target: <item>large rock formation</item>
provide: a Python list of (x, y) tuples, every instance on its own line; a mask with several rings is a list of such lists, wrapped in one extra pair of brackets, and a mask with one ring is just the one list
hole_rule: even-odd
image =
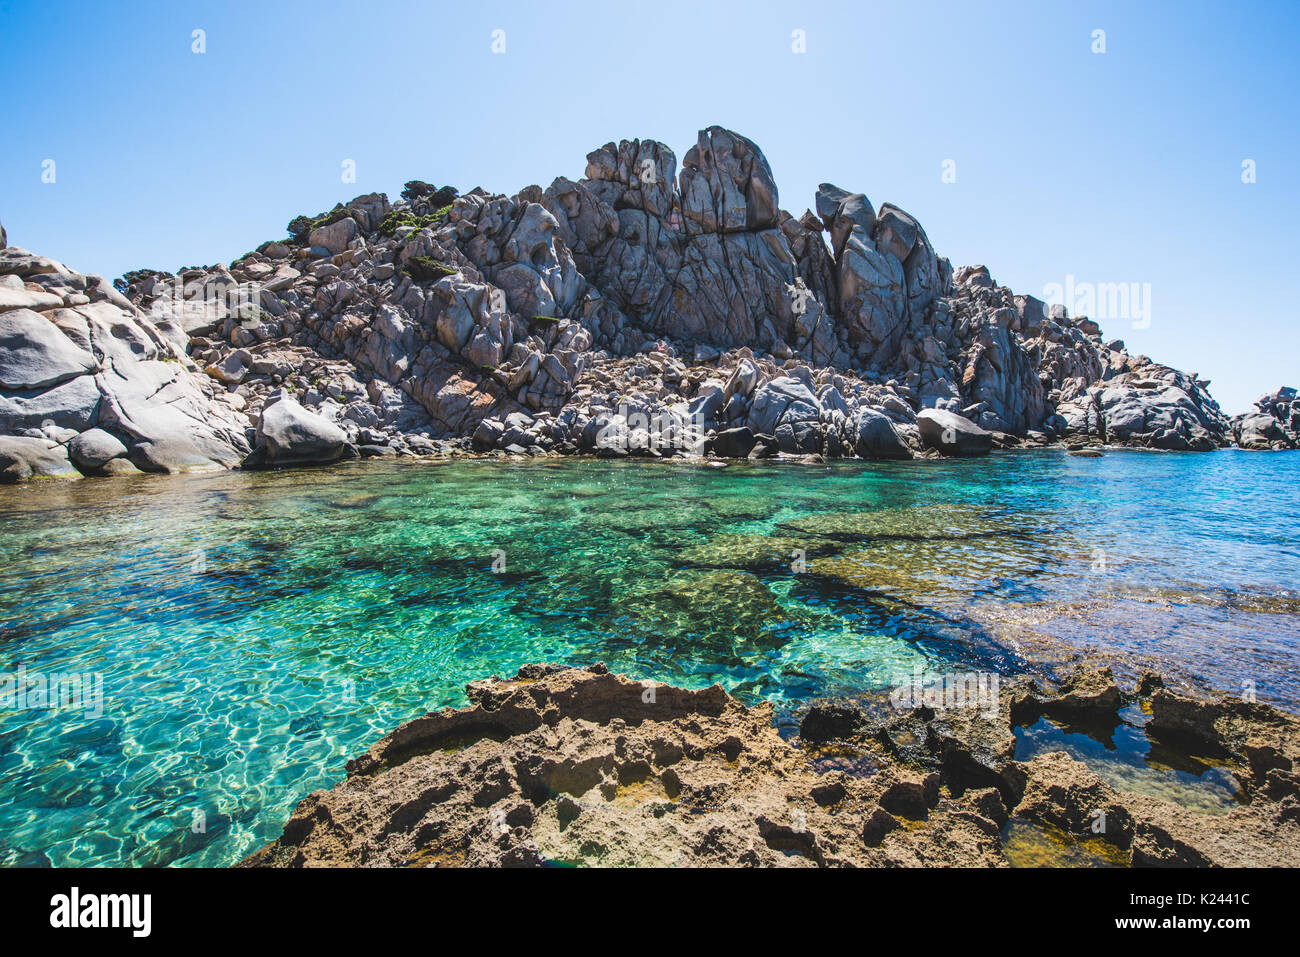
[(1295, 388), (1284, 387), (1271, 394), (1264, 395), (1255, 402), (1255, 411), (1234, 417), (1231, 423), (1233, 437), (1241, 448), (1255, 450), (1300, 449), (1300, 399)]
[[(800, 218), (781, 209), (773, 171), (754, 142), (718, 126), (703, 130), (680, 164), (668, 146), (652, 141), (611, 142), (587, 155), (586, 176), (504, 196), (411, 182), (395, 205), (383, 194), (365, 194), (314, 218), (297, 217), (286, 240), (267, 242), (227, 266), (129, 273), (113, 287), (18, 249), (0, 257), (0, 310), (4, 314), (0, 434), (67, 444), (71, 434), (98, 427), (124, 444), (127, 460), (154, 470), (237, 463), (256, 445), (253, 462), (270, 463), (259, 419), (270, 397), (282, 393), (343, 432), (346, 454), (422, 454), (459, 449), (649, 455), (721, 453), (893, 457), (954, 449), (922, 439), (916, 416), (927, 408), (971, 422), (962, 435), (989, 433), (992, 445), (1100, 442), (1205, 450), (1230, 443), (1232, 431), (1201, 381), (1104, 342), (1096, 323), (998, 286), (982, 265), (952, 270), (915, 219), (889, 202), (876, 209), (866, 195), (824, 183)], [(733, 441), (746, 429), (755, 441)]]
[(241, 397), (226, 393), (200, 372), (185, 350), (185, 333), (171, 322), (151, 320), (100, 276), (79, 274), (53, 260), (10, 247), (0, 250), (0, 475), (8, 479), (140, 471), (167, 472), (236, 466), (248, 451)]
[(954, 699), (934, 708), (923, 701), (819, 701), (804, 714), (798, 742), (786, 742), (773, 726), (770, 705), (747, 709), (717, 685), (697, 692), (610, 674), (601, 664), (579, 670), (534, 664), (510, 680), (488, 679), (467, 686), (471, 707), (434, 712), (401, 725), (347, 765), (346, 780), (303, 799), (276, 840), (244, 862), (246, 866), (790, 866), (1004, 866), (1017, 862), (1014, 836), (1020, 827), (1047, 829), (1056, 848), (1081, 847), (1109, 865), (1296, 866), (1300, 861), (1300, 723), (1269, 707), (1232, 700), (1198, 701), (1171, 694), (1151, 675), (1137, 691), (1152, 717), (1147, 728), (1165, 760), (1179, 753), (1214, 754), (1239, 782), (1241, 802), (1224, 813), (1208, 813), (1110, 785), (1089, 767), (1059, 750), (1017, 762), (1015, 728), (1045, 715), (1083, 727), (1116, 727), (1118, 709), (1136, 697), (1117, 688), (1109, 669), (1076, 671), (1056, 690), (1016, 681), (972, 708)]
[(988, 454), (992, 450), (993, 435), (959, 415), (938, 408), (922, 410), (917, 417), (921, 440), (927, 447), (936, 449), (948, 455), (961, 456), (976, 456)]

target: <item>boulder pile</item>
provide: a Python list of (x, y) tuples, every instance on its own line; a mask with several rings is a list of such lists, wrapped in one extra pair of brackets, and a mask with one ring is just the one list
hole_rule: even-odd
[[(588, 154), (585, 175), (504, 195), (410, 182), (397, 203), (375, 192), (289, 224), (289, 237), (267, 242), (227, 265), (130, 272), (112, 285), (21, 249), (0, 250), (0, 451), (6, 475), (100, 473), (110, 437), (124, 448), (112, 458), (149, 471), (330, 461), (344, 456), (476, 453), (644, 455), (799, 455), (895, 458), (926, 454), (976, 454), (1011, 445), (1112, 444), (1194, 450), (1282, 441), (1228, 423), (1201, 380), (1129, 353), (1120, 340), (1104, 342), (1096, 322), (997, 285), (985, 266), (954, 267), (935, 251), (921, 224), (899, 207), (826, 183), (798, 219), (781, 208), (773, 171), (755, 143), (720, 126), (703, 130), (680, 164), (668, 146), (648, 139), (610, 143)], [(282, 449), (260, 417), (286, 398), (301, 409), (303, 448)], [(73, 458), (71, 437), (94, 429), (93, 456)]]
[(235, 467), (249, 452), (243, 399), (202, 374), (186, 352), (186, 334), (172, 322), (148, 319), (102, 276), (78, 274), (57, 261), (12, 248), (0, 249), (0, 477), (11, 481), (39, 476), (70, 476)]
[(1256, 400), (1254, 412), (1234, 417), (1231, 423), (1232, 434), (1238, 445), (1244, 449), (1271, 450), (1300, 448), (1300, 399), (1295, 388), (1283, 387)]

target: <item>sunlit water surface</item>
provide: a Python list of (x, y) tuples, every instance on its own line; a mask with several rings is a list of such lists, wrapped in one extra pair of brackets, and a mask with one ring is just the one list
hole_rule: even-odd
[(99, 674), (104, 682), (103, 711), (0, 708), (0, 865), (231, 864), (276, 836), (298, 799), (341, 778), (344, 762), (402, 721), (434, 708), (463, 705), (465, 682), (534, 661), (605, 662), (618, 672), (695, 687), (718, 682), (748, 701), (771, 699), (785, 715), (813, 697), (887, 686), (914, 668), (1016, 672), (1051, 666), (1053, 647), (1105, 648), (1136, 668), (1147, 660), (1209, 687), (1236, 691), (1248, 681), (1261, 699), (1300, 711), (1300, 455), (1226, 452), (1199, 456), (1117, 452), (1095, 460), (1039, 451), (957, 462), (702, 465), (571, 461), (354, 464), (329, 470), (49, 482), (0, 489), (0, 672)]

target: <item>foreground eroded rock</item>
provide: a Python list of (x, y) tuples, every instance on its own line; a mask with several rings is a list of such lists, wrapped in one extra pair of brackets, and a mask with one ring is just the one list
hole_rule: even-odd
[[(1103, 848), (1098, 857), (1113, 864), (1297, 866), (1300, 850), (1300, 721), (1266, 706), (1229, 701), (1198, 701), (1174, 695), (1149, 675), (1132, 694), (1118, 688), (1108, 670), (1078, 671), (1053, 690), (1020, 679), (978, 708), (898, 707), (885, 698), (817, 702), (803, 717), (800, 739), (787, 743), (772, 725), (771, 706), (746, 707), (717, 686), (697, 691), (634, 681), (596, 665), (581, 669), (531, 664), (510, 680), (487, 679), (468, 686), (471, 707), (434, 712), (402, 725), (348, 764), (347, 778), (330, 791), (316, 791), (301, 802), (278, 839), (246, 860), (243, 866), (1005, 866), (1020, 862), (1007, 835), (1022, 841), (1025, 825), (1052, 834), (1055, 841)], [(1167, 751), (1183, 746), (1221, 759), (1241, 786), (1236, 806), (1223, 813), (1201, 813), (1155, 797), (1118, 789), (1062, 750), (1018, 762), (1015, 727), (1045, 717), (1073, 724), (1116, 722), (1119, 708), (1139, 700), (1153, 741)]]

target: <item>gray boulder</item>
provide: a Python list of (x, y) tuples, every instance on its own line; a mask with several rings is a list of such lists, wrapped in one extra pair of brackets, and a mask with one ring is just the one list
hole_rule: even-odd
[(342, 457), (346, 451), (347, 436), (338, 426), (304, 408), (296, 400), (286, 397), (263, 409), (257, 428), (258, 449), (263, 452), (265, 464), (272, 467), (333, 462)]
[(28, 437), (0, 435), (0, 482), (10, 483), (38, 477), (77, 478), (81, 475), (69, 460), (65, 447), (47, 439)]
[(705, 422), (715, 420), (723, 408), (725, 397), (724, 387), (714, 383), (701, 387), (699, 392), (690, 402), (688, 408), (689, 415), (698, 422)]
[(709, 450), (714, 455), (726, 458), (746, 458), (754, 448), (756, 440), (754, 432), (748, 427), (739, 427), (721, 431), (712, 439)]
[(911, 451), (895, 430), (893, 422), (886, 415), (865, 407), (859, 411), (853, 425), (853, 450), (856, 455), (865, 459), (910, 459), (912, 455)]
[(128, 448), (116, 437), (102, 429), (94, 428), (81, 433), (68, 443), (69, 458), (82, 472), (99, 472), (113, 460), (127, 457)]
[(756, 389), (746, 424), (756, 433), (775, 435), (778, 427), (783, 424), (817, 423), (821, 413), (819, 402), (808, 386), (799, 379), (791, 377), (779, 377), (771, 380)]
[(725, 389), (726, 396), (738, 395), (747, 399), (754, 392), (762, 375), (761, 371), (751, 358), (742, 358), (737, 364), (726, 384)]
[(472, 446), (477, 451), (488, 451), (497, 447), (505, 431), (505, 425), (500, 420), (493, 418), (485, 418), (479, 424), (472, 437)]
[(357, 222), (352, 217), (346, 217), (335, 222), (312, 230), (309, 235), (308, 241), (311, 246), (318, 246), (333, 254), (339, 254), (346, 250), (356, 240), (360, 233)]
[(926, 409), (917, 414), (917, 420), (921, 441), (925, 446), (953, 456), (979, 456), (989, 454), (993, 445), (993, 435), (965, 417), (941, 409)]

